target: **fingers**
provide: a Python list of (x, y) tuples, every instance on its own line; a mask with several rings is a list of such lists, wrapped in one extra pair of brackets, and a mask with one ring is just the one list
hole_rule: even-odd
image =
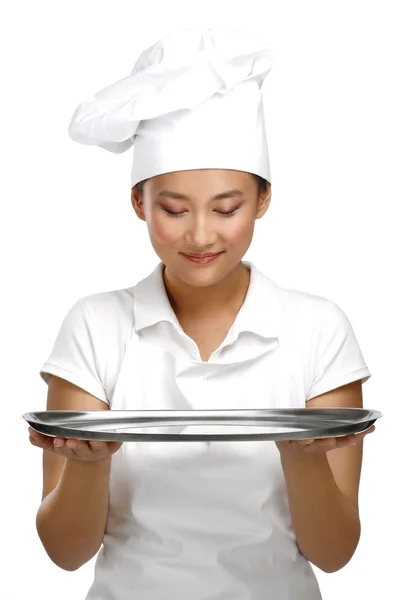
[(375, 430), (375, 426), (372, 426), (368, 429), (359, 433), (345, 436), (326, 438), (305, 439), (299, 440), (292, 440), (287, 444), (295, 448), (297, 446), (303, 447), (303, 452), (310, 453), (320, 450), (328, 451), (352, 445), (359, 444), (365, 437), (367, 435)]
[(325, 446), (331, 449), (344, 447), (350, 445), (355, 445), (359, 443), (364, 439), (366, 435), (373, 432), (375, 428), (373, 425), (372, 427), (364, 431), (357, 434), (351, 434), (351, 435), (329, 438), (320, 438), (315, 440), (317, 446)]
[(109, 457), (117, 451), (121, 446), (123, 442), (108, 442), (93, 440), (82, 440), (74, 438), (54, 438), (42, 434), (29, 427), (30, 440), (32, 444), (43, 449), (52, 451), (66, 458), (70, 458), (89, 461), (98, 460)]
[(313, 439), (299, 440), (301, 442), (305, 445), (312, 443), (316, 443), (318, 445), (326, 445), (330, 446), (341, 445), (347, 445), (350, 443), (359, 443), (367, 435), (375, 430), (375, 426), (373, 425), (368, 429), (356, 434), (352, 434), (344, 436), (333, 437), (327, 438), (317, 438)]
[(67, 458), (72, 458), (85, 461), (90, 461), (108, 457), (110, 452), (107, 446), (107, 442), (98, 442), (75, 439), (66, 439), (61, 441), (62, 445), (56, 446), (57, 452), (58, 453)]
[(48, 449), (52, 448), (53, 444), (53, 438), (41, 434), (35, 430), (29, 427), (29, 439), (32, 444), (47, 450)]
[(83, 460), (89, 460), (106, 457), (110, 454), (109, 450), (107, 446), (107, 442), (103, 442), (91, 440), (67, 439), (66, 438), (64, 448), (65, 446), (66, 452), (70, 451), (74, 454), (76, 458)]

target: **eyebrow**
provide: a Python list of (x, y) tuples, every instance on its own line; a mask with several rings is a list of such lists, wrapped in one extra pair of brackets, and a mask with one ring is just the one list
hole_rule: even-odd
[[(234, 189), (216, 195), (211, 198), (211, 200), (218, 200), (235, 197), (241, 197), (245, 194), (238, 189)], [(156, 197), (168, 198), (172, 198), (178, 200), (190, 200), (190, 197), (179, 193), (168, 190), (162, 190)]]

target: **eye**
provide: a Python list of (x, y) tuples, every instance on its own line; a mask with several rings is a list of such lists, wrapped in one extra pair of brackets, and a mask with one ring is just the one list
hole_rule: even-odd
[[(177, 217), (181, 215), (185, 214), (186, 211), (180, 212), (173, 212), (163, 208), (163, 209), (168, 215), (173, 217)], [(214, 211), (218, 214), (226, 216), (230, 216), (229, 217), (234, 215), (238, 209), (235, 209), (235, 210), (228, 212)]]
[(176, 213), (168, 210), (164, 208), (162, 209), (170, 216), (176, 217), (182, 214), (184, 214), (183, 212), (181, 213)]
[(234, 210), (229, 212), (222, 212), (218, 213), (226, 216), (232, 216), (236, 213), (237, 209)]

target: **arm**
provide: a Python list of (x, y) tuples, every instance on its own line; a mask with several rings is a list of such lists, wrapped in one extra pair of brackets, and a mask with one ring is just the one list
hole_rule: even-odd
[[(38, 534), (49, 557), (60, 567), (69, 571), (76, 570), (94, 556), (100, 548), (103, 539), (108, 509), (108, 493), (111, 457), (104, 458), (94, 461), (89, 461), (66, 458), (52, 451), (43, 450), (43, 495), (42, 502), (37, 514), (36, 523)], [(108, 405), (75, 385), (53, 375), (49, 382), (47, 410), (108, 410)]]
[[(308, 560), (325, 572), (334, 572), (346, 565), (356, 550), (360, 536), (360, 524), (358, 506), (358, 495), (362, 458), (362, 441), (354, 445), (349, 445), (323, 452), (290, 452), (280, 449), (281, 459), (287, 490), (293, 528), (299, 549)], [(362, 392), (360, 380), (315, 397), (307, 402), (307, 408), (350, 407), (362, 407)]]
[(93, 462), (88, 462), (70, 459), (66, 459), (64, 468), (60, 479), (55, 489), (46, 496), (39, 509), (36, 520), (38, 534), (47, 553), (54, 563), (65, 570), (71, 571), (77, 569), (91, 559), (98, 551), (103, 540), (108, 508), (108, 492), (110, 463), (111, 459), (104, 459)]

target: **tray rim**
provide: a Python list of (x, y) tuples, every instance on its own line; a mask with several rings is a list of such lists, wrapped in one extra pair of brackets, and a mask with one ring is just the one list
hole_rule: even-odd
[(376, 415), (382, 416), (381, 412), (375, 409), (370, 409), (363, 407), (328, 407), (324, 408), (320, 407), (309, 408), (305, 407), (283, 407), (285, 408), (228, 409), (180, 410), (176, 409), (153, 409), (149, 410), (135, 409), (86, 410), (65, 409), (57, 410), (47, 410), (31, 411), (23, 414), (20, 418), (25, 419), (27, 415), (34, 415), (35, 418), (38, 414), (66, 414), (75, 413), (95, 415), (101, 415), (107, 418), (112, 418), (113, 414), (129, 413), (148, 416), (150, 415), (163, 416), (172, 415), (176, 414), (180, 417), (193, 416), (204, 417), (218, 415), (228, 415), (241, 414), (245, 416), (249, 416), (253, 418), (260, 414), (266, 416), (273, 413), (293, 414), (297, 415), (302, 414), (329, 414), (341, 412), (346, 412), (373, 413)]
[[(378, 418), (383, 416), (381, 412), (373, 409), (346, 407), (331, 407), (326, 409), (322, 408), (247, 409), (197, 410), (180, 411), (176, 410), (134, 410), (86, 411), (64, 410), (38, 411), (26, 413), (21, 417), (34, 429), (46, 435), (53, 437), (59, 437), (91, 440), (132, 442), (133, 441), (262, 441), (308, 439), (331, 437), (338, 437), (355, 433), (359, 433), (372, 426)], [(46, 413), (67, 415), (71, 413), (82, 415), (98, 415), (101, 420), (112, 420), (112, 416), (119, 417), (114, 413), (123, 413), (136, 414), (138, 419), (150, 423), (163, 421), (163, 416), (175, 421), (178, 426), (187, 418), (192, 421), (198, 419), (208, 420), (217, 419), (220, 415), (234, 414), (258, 420), (255, 414), (263, 413), (265, 420), (269, 419), (265, 413), (283, 413), (289, 416), (295, 416), (299, 414), (310, 415), (324, 415), (334, 412), (342, 412), (347, 410), (359, 412), (363, 414), (361, 418), (351, 423), (346, 422), (327, 427), (276, 433), (242, 434), (199, 434), (195, 435), (159, 433), (127, 433), (92, 431), (76, 428), (69, 428), (62, 425), (49, 424), (40, 420), (37, 415)], [(136, 422), (136, 428), (140, 428), (140, 423)], [(105, 418), (104, 413), (110, 415)]]

